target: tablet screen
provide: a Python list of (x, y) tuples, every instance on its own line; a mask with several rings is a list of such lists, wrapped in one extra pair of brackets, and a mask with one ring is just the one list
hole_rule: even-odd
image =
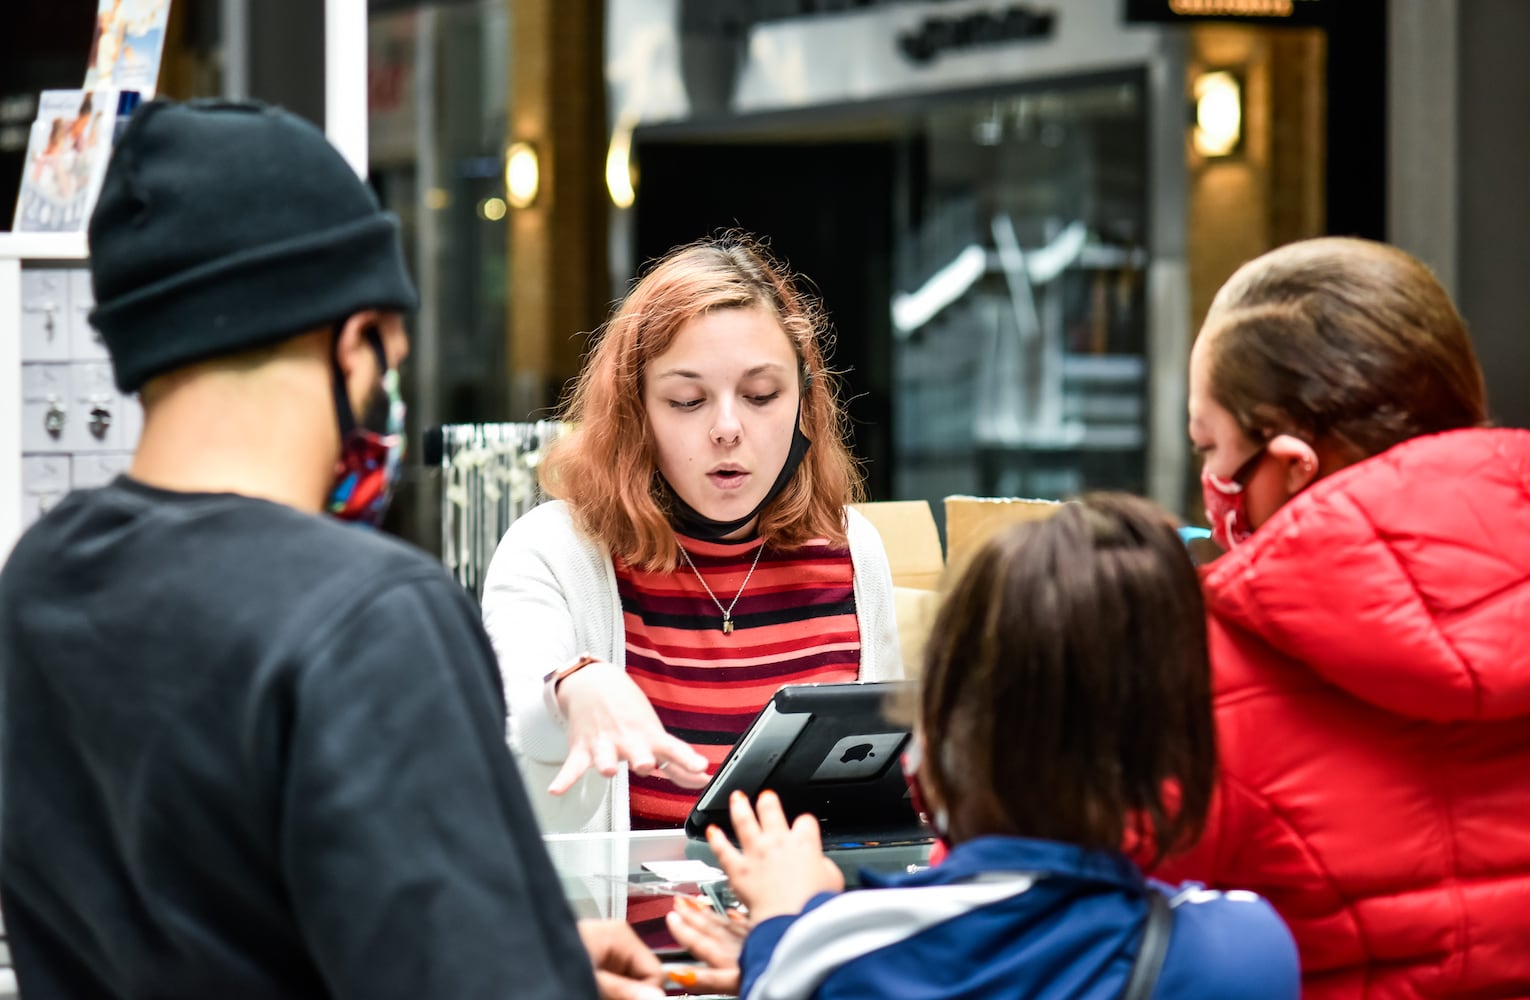
[(910, 738), (909, 727), (887, 719), (889, 702), (909, 692), (909, 682), (848, 683), (784, 686), (757, 716), (704, 791), (687, 821), (687, 834), (694, 838), (704, 837), (707, 826), (715, 824), (732, 838), (727, 799), (734, 790), (742, 790), (752, 799), (768, 788), (777, 794), (790, 818), (808, 811), (818, 818), (827, 848), (846, 842), (887, 844), (924, 841), (930, 838), (913, 808), (899, 760)]

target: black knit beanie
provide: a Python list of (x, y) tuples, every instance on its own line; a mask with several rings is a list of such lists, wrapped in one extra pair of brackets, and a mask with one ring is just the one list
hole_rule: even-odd
[(412, 310), (418, 297), (404, 265), (397, 218), (381, 209), (374, 194), (315, 126), (285, 111), (256, 102), (196, 101), (182, 104), (157, 100), (138, 109), (115, 147), (89, 227), (90, 264), (97, 305), (89, 316), (110, 351), (119, 388), (136, 392), (149, 378), (194, 362), (270, 344), (333, 323), (367, 308)]

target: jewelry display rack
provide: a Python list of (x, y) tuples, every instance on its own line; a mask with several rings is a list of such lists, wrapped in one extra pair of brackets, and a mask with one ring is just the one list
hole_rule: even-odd
[(537, 481), (537, 468), (548, 445), (566, 431), (568, 425), (557, 421), (447, 425), (426, 434), (425, 464), (439, 464), (442, 474), (442, 561), (458, 582), (476, 598), (481, 597), (485, 573), (497, 545), (512, 522), (546, 498)]
[(141, 410), (136, 399), (117, 392), (105, 348), (87, 321), (92, 300), (84, 234), (5, 234), (0, 234), (0, 406), (0, 558), (8, 554), (17, 536), (74, 487), (101, 485), (126, 468), (141, 427)]

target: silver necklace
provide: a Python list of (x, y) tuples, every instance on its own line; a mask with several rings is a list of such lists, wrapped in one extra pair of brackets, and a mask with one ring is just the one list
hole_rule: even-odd
[(757, 566), (766, 544), (762, 540), (749, 571), (730, 604), (724, 607), (695, 565), (684, 546), (679, 546), (682, 556), (722, 615), (721, 629), (724, 634), (731, 634), (734, 629), (732, 613)]

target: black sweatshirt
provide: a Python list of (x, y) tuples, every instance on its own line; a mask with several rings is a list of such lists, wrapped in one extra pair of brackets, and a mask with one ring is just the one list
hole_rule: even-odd
[(67, 998), (575, 998), (595, 996), (589, 963), (504, 739), (504, 706), (496, 663), (473, 602), (426, 556), (386, 537), (262, 501), (231, 495), (165, 493), (122, 478), (109, 487), (74, 493), (22, 538), (0, 576), (0, 669), (3, 673), (3, 768), (0, 772), (0, 899), (21, 989), (28, 1000)]

